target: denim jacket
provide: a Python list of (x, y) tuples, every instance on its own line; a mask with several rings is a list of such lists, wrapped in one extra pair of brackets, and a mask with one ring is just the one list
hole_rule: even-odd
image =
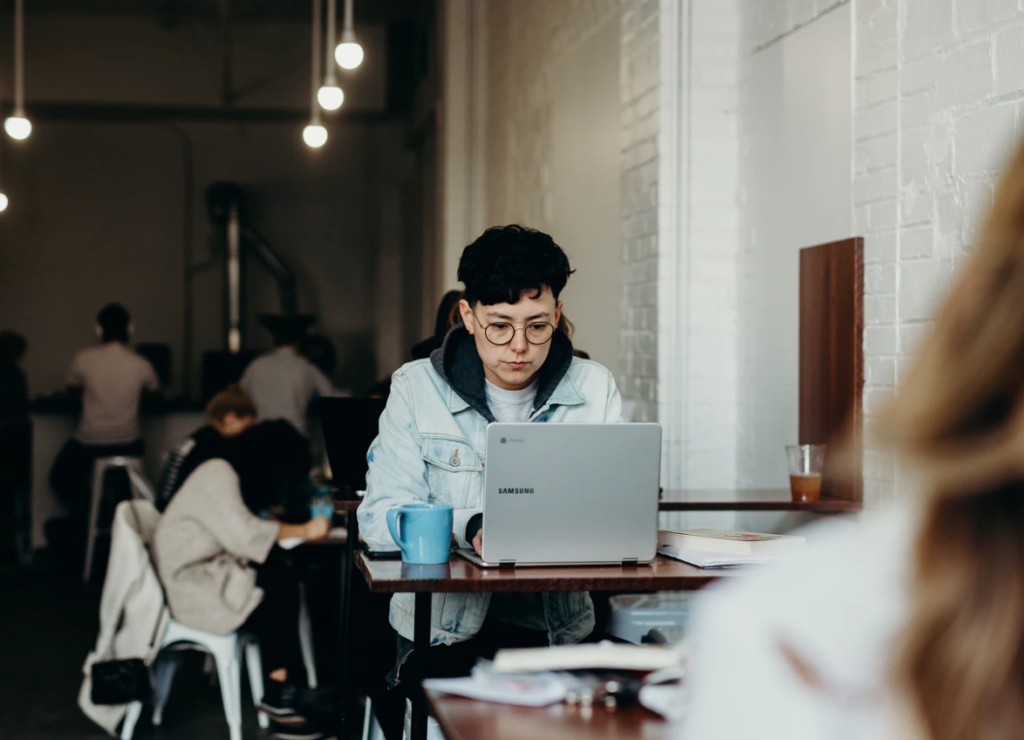
[[(460, 546), (469, 548), (465, 532), (471, 518), (482, 511), (486, 427), (494, 418), (486, 402), (483, 367), (472, 338), (461, 324), (450, 331), (443, 346), (428, 359), (408, 363), (394, 374), (389, 400), (380, 421), (380, 433), (368, 452), (369, 473), (365, 500), (358, 510), (360, 530), (371, 549), (396, 549), (386, 523), (386, 511), (411, 502), (439, 502), (454, 508), (454, 533)], [(538, 390), (531, 422), (621, 422), (621, 399), (611, 372), (599, 364), (573, 357), (571, 340), (561, 332), (555, 333), (549, 355), (539, 374)], [(451, 594), (433, 595), (431, 644), (450, 644), (474, 637), (484, 622), (491, 594)], [(594, 607), (588, 593), (546, 593), (542, 595), (550, 643), (555, 645), (576, 643), (591, 632), (594, 625)], [(391, 602), (390, 623), (402, 637), (413, 639), (414, 594), (396, 594)]]

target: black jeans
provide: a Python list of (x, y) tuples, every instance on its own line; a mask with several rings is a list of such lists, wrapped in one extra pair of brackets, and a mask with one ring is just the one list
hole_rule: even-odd
[(144, 444), (142, 438), (128, 443), (112, 445), (86, 445), (73, 438), (66, 443), (56, 458), (51, 469), (50, 478), (51, 487), (65, 506), (75, 515), (80, 518), (86, 518), (90, 510), (93, 466), (97, 459), (116, 456), (141, 457), (144, 453)]
[(298, 634), (298, 620), (300, 604), (297, 573), (286, 552), (275, 546), (263, 564), (255, 566), (258, 572), (257, 583), (264, 591), (264, 599), (246, 620), (245, 627), (259, 638), (263, 668), (266, 675), (282, 668), (287, 669), (289, 681), (302, 685), (305, 674)]

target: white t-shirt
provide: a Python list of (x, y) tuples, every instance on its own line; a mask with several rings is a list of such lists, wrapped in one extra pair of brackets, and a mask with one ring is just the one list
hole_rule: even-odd
[[(898, 646), (895, 642), (907, 616), (907, 598), (913, 547), (917, 534), (917, 511), (909, 507), (863, 514), (859, 523), (834, 521), (805, 528), (809, 549), (790, 562), (738, 573), (710, 587), (698, 597), (688, 643), (694, 652), (691, 675), (687, 677), (688, 714), (677, 738), (688, 740), (753, 737), (765, 740), (869, 740), (904, 737), (907, 718), (889, 684), (891, 662)], [(801, 678), (787, 652), (813, 671), (817, 687)]]
[(314, 395), (325, 397), (339, 395), (339, 391), (320, 370), (290, 346), (282, 346), (256, 359), (249, 365), (240, 382), (241, 386), (254, 404), (260, 421), (283, 419), (289, 422), (302, 434), (307, 434), (307, 408)]
[(502, 389), (485, 379), (485, 392), (488, 406), (497, 421), (504, 423), (522, 423), (529, 422), (537, 392), (538, 384), (536, 380), (529, 386), (523, 389), (514, 391)]
[(103, 445), (131, 443), (139, 438), (138, 412), (143, 391), (156, 392), (160, 386), (152, 364), (118, 341), (83, 349), (74, 356), (66, 381), (66, 386), (83, 389), (82, 414), (75, 436), (82, 444)]

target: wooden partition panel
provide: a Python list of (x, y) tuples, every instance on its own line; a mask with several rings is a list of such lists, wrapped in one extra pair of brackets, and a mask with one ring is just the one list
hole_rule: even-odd
[[(799, 438), (801, 444), (828, 444), (832, 455), (827, 454), (822, 496), (854, 500), (862, 500), (862, 481), (859, 448), (862, 432), (862, 392), (864, 381), (863, 343), (863, 239), (859, 237), (802, 249), (800, 253)], [(856, 461), (854, 466), (844, 465), (840, 474), (837, 453), (842, 445), (852, 440), (855, 446), (849, 459)]]

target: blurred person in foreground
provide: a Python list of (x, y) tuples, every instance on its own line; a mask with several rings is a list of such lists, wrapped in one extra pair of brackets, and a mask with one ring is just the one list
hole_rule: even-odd
[(837, 738), (940, 740), (1007, 740), (1024, 737), (1024, 372), (1024, 147), (1018, 151), (997, 192), (978, 248), (968, 259), (931, 335), (926, 338), (909, 374), (875, 431), (914, 476), (916, 492), (902, 491), (893, 510), (865, 513), (863, 522), (849, 529), (835, 523), (808, 532), (815, 546), (790, 564), (746, 575), (712, 590), (695, 619), (692, 643), (696, 652), (689, 687), (689, 716), (679, 735), (687, 740), (751, 737), (802, 740)]
[(112, 303), (105, 306), (97, 316), (95, 331), (101, 344), (78, 351), (69, 369), (66, 384), (71, 396), (81, 398), (81, 415), (74, 436), (62, 449), (53, 463), (50, 479), (51, 486), (67, 507), (75, 514), (84, 517), (90, 506), (91, 475), (95, 460), (105, 457), (141, 457), (145, 450), (139, 427), (139, 411), (143, 395), (159, 393), (159, 382), (153, 366), (129, 347), (134, 328), (131, 316), (121, 304)]
[(27, 349), (27, 342), (21, 335), (11, 331), (1, 331), (0, 336), (0, 536), (11, 528), (15, 536), (15, 542), (19, 549), (18, 555), (22, 558), (28, 557), (27, 546), (20, 539), (26, 537), (30, 493), (31, 471), (31, 426), (29, 418), (29, 402), (26, 376), (19, 364)]
[(275, 722), (275, 735), (296, 740), (322, 740), (328, 736), (315, 727), (301, 703), (295, 676), (303, 672), (298, 636), (299, 585), (287, 556), (275, 543), (288, 538), (321, 539), (328, 534), (330, 522), (323, 517), (292, 525), (266, 517), (266, 511), (306, 484), (310, 462), (304, 439), (289, 423), (280, 420), (260, 423), (231, 438), (224, 447), (224, 456), (203, 461), (187, 478), (169, 503), (154, 533), (153, 553), (173, 618), (189, 627), (223, 635), (243, 628), (258, 635), (266, 681), (261, 709)]
[(193, 432), (172, 451), (164, 465), (156, 495), (156, 506), (162, 512), (170, 500), (194, 469), (207, 460), (224, 456), (227, 452), (228, 439), (238, 435), (256, 423), (256, 410), (251, 400), (237, 384), (232, 384), (212, 398), (206, 408), (207, 424)]

